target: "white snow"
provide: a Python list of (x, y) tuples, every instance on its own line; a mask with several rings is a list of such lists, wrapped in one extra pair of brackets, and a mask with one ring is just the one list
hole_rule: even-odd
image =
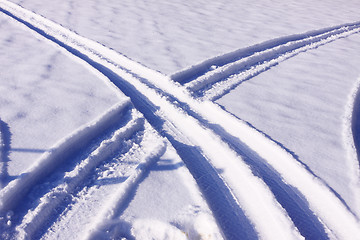
[(155, 0), (93, 1), (54, 0), (50, 4), (40, 0), (0, 0), (0, 187), (0, 239), (190, 239), (356, 239), (360, 234), (360, 193), (358, 117), (360, 59), (356, 51), (360, 45), (359, 30), (358, 1), (266, 1), (203, 1)]
[(358, 175), (355, 170), (359, 163), (356, 156), (347, 154), (348, 149), (344, 137), (349, 126), (345, 126), (345, 115), (349, 97), (353, 94), (352, 89), (360, 74), (359, 66), (360, 60), (354, 49), (359, 49), (360, 45), (359, 35), (354, 35), (344, 39), (341, 39), (312, 51), (307, 52), (281, 63), (276, 67), (241, 84), (229, 94), (218, 100), (220, 104), (243, 120), (248, 121), (258, 129), (277, 141), (297, 156), (299, 161), (305, 163), (318, 176), (324, 180), (350, 205), (352, 210), (358, 213), (359, 196)]
[(105, 0), (100, 3), (95, 0), (78, 1), (68, 0), (53, 0), (50, 5), (44, 4), (42, 0), (11, 0), (17, 3), (75, 31), (81, 35), (99, 42), (124, 54), (135, 60), (164, 73), (169, 74), (216, 55), (226, 53), (238, 48), (248, 46), (278, 37), (346, 23), (358, 21), (358, 0), (330, 0), (315, 1), (307, 0), (300, 1), (294, 0), (276, 0), (272, 1), (266, 0), (255, 1), (247, 0), (235, 1), (219, 0), (215, 1), (201, 0), (192, 1), (172, 0), (121, 0)]
[(19, 27), (14, 21), (0, 14), (1, 21), (0, 36), (1, 41), (0, 54), (1, 81), (0, 88), (0, 119), (7, 124), (11, 134), (11, 149), (9, 166), (3, 174), (17, 176), (33, 164), (34, 160), (47, 151), (60, 139), (82, 125), (92, 120), (121, 99), (119, 95), (102, 83), (95, 74), (90, 73), (79, 64), (70, 60), (57, 49), (36, 38), (23, 28)]

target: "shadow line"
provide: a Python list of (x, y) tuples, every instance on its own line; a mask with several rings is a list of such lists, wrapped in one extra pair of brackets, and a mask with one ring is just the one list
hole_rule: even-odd
[(353, 105), (353, 109), (351, 123), (351, 129), (353, 134), (353, 138), (354, 144), (356, 150), (358, 162), (359, 162), (359, 166), (358, 166), (360, 169), (360, 88), (358, 88), (354, 101)]
[(40, 153), (51, 152), (51, 149), (47, 150), (48, 149), (38, 149), (22, 148), (11, 148), (11, 150), (10, 148), (11, 152), (19, 152), (34, 153)]
[(0, 188), (5, 187), (9, 181), (9, 177), (8, 166), (10, 161), (9, 154), (10, 156), (11, 142), (11, 134), (10, 129), (7, 123), (6, 123), (0, 119), (0, 143), (2, 143), (2, 145), (0, 145), (0, 162), (1, 166), (0, 173)]

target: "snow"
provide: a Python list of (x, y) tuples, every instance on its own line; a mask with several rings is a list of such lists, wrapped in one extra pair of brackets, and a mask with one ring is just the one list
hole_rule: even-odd
[(1, 22), (1, 42), (0, 55), (1, 69), (0, 102), (1, 106), (0, 113), (2, 122), (9, 128), (11, 143), (10, 160), (6, 169), (2, 168), (3, 175), (17, 176), (31, 166), (35, 159), (45, 152), (50, 150), (51, 146), (77, 128), (93, 119), (117, 102), (121, 97), (102, 83), (97, 76), (84, 69), (80, 64), (70, 60), (59, 50), (41, 41), (25, 30), (17, 26), (14, 21), (0, 14)]
[(360, 78), (358, 55), (360, 26), (356, 1), (272, 1), (262, 0), (255, 3), (245, 0), (232, 2), (224, 1), (112, 1), (53, 1), (49, 5), (40, 0), (1, 0), (0, 5), (0, 181), (0, 237), (6, 239), (251, 239), (353, 239), (360, 235), (359, 211), (360, 197), (358, 149), (358, 90)]
[(360, 75), (359, 67), (360, 59), (353, 50), (360, 47), (360, 39), (358, 35), (353, 36), (330, 43), (315, 50), (301, 54), (280, 64), (276, 67), (248, 81), (244, 82), (229, 94), (220, 99), (218, 103), (245, 121), (250, 122), (253, 126), (279, 142), (312, 170), (315, 174), (323, 179), (337, 192), (341, 195), (354, 212), (358, 212), (359, 197), (357, 196), (358, 174), (353, 170), (357, 168), (358, 161), (356, 156), (348, 154), (348, 148), (346, 140), (346, 128), (351, 127), (345, 125), (345, 111), (354, 85)]
[(12, 0), (12, 2), (19, 3), (26, 8), (44, 16), (88, 38), (99, 42), (126, 55), (131, 58), (163, 73), (169, 74), (208, 58), (250, 45), (278, 37), (346, 23), (358, 21), (358, 0), (348, 0), (345, 5), (343, 0), (301, 1), (291, 0), (286, 2), (279, 0), (274, 1), (264, 0), (254, 2), (250, 0), (232, 1), (220, 0), (216, 1), (198, 0), (194, 1), (168, 0), (151, 0), (141, 1), (125, 0), (120, 2), (115, 0), (105, 0), (100, 4), (95, 0), (78, 1), (68, 0), (53, 0), (50, 6), (43, 4), (43, 0)]

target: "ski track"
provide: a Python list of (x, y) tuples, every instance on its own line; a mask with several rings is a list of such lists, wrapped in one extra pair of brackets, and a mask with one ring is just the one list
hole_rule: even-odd
[[(43, 154), (38, 161), (17, 179), (9, 183), (0, 193), (1, 204), (0, 227), (1, 232), (0, 236), (4, 239), (9, 239), (16, 233), (18, 239), (33, 239), (33, 234), (38, 234), (39, 229), (44, 228), (44, 223), (48, 224), (49, 219), (54, 218), (56, 211), (60, 205), (64, 205), (72, 195), (78, 191), (79, 186), (91, 176), (91, 172), (100, 164), (119, 152), (125, 140), (131, 137), (144, 128), (144, 119), (142, 115), (131, 107), (131, 102), (127, 99), (111, 107), (107, 112), (91, 123), (83, 126), (67, 137), (62, 140), (53, 147), (51, 152)], [(88, 151), (87, 157), (80, 162), (71, 173), (61, 173), (62, 169), (72, 165), (76, 162), (75, 160)], [(48, 187), (49, 176), (58, 176), (59, 174), (65, 177), (60, 181), (49, 180), (56, 185), (52, 189)], [(39, 199), (40, 203), (32, 210), (34, 201), (34, 197)], [(15, 223), (20, 223), (15, 232), (12, 227)], [(42, 196), (41, 192), (43, 188), (50, 190)], [(99, 146), (93, 150), (95, 144), (100, 141)], [(22, 213), (26, 213), (24, 217), (22, 219)], [(104, 133), (106, 137), (102, 140)]]
[[(105, 207), (101, 211), (95, 218), (96, 221), (92, 223), (92, 225), (85, 229), (83, 232), (84, 239), (97, 239), (96, 233), (100, 230), (106, 228), (106, 223), (110, 220), (114, 219), (119, 214), (119, 210), (124, 206), (127, 200), (128, 196), (137, 185), (141, 182), (142, 178), (146, 173), (148, 171), (149, 167), (156, 163), (157, 160), (164, 154), (166, 149), (166, 145), (164, 141), (157, 140), (153, 142), (153, 148), (149, 150), (143, 157), (140, 162), (125, 181), (116, 191), (111, 197), (105, 204)], [(159, 135), (157, 139), (161, 139)]]
[[(101, 45), (79, 36), (46, 19), (25, 10), (4, 0), (0, 5), (0, 11), (20, 22), (66, 50), (76, 57), (80, 58), (108, 77), (111, 82), (130, 97), (133, 104), (159, 133), (167, 138), (175, 148), (193, 175), (209, 204), (225, 236), (230, 239), (241, 236), (250, 239), (258, 237), (266, 239), (282, 239), (301, 238), (291, 222), (290, 218), (303, 235), (310, 237), (301, 224), (305, 222), (304, 226), (314, 224), (315, 237), (324, 237), (324, 234), (342, 239), (350, 239), (354, 236), (360, 236), (360, 230), (358, 221), (335, 195), (318, 179), (312, 175), (283, 149), (243, 122), (231, 116), (214, 103), (207, 101), (198, 101), (192, 98), (185, 89), (159, 73), (144, 67)], [(303, 214), (299, 220), (294, 219), (299, 213)], [(217, 202), (222, 196), (226, 200)], [(262, 204), (255, 204), (262, 198)], [(244, 160), (252, 169), (243, 164)], [(213, 193), (219, 190), (224, 194)], [(296, 207), (295, 213), (290, 212)], [(228, 215), (229, 211), (234, 212)]]
[[(144, 177), (148, 172), (150, 167), (154, 165), (164, 153), (167, 145), (161, 137), (146, 122), (144, 131), (141, 136), (136, 136), (137, 140), (129, 139), (128, 143), (129, 147), (113, 160), (107, 163), (108, 165), (103, 165), (97, 169), (97, 177), (81, 191), (71, 204), (71, 209), (63, 212), (59, 218), (55, 221), (44, 236), (45, 239), (49, 239), (58, 238), (61, 233), (55, 230), (57, 225), (66, 227), (74, 216), (76, 216), (81, 219), (84, 211), (88, 211), (87, 202), (91, 199), (95, 207), (91, 213), (84, 216), (89, 219), (88, 223), (83, 226), (75, 236), (84, 239), (105, 239), (103, 235), (116, 219), (119, 209), (121, 209), (131, 201), (133, 196), (129, 196), (141, 183)], [(96, 185), (106, 183), (106, 181), (112, 181), (114, 180), (118, 183), (114, 185), (111, 185), (104, 189), (96, 187)], [(111, 196), (107, 199), (102, 199), (104, 196)], [(109, 168), (112, 174), (108, 175)], [(103, 175), (107, 178), (98, 177)], [(130, 235), (126, 237), (133, 238)], [(99, 203), (99, 196), (101, 200)]]
[(326, 28), (305, 33), (282, 37), (268, 41), (212, 58), (171, 75), (173, 80), (185, 85), (196, 97), (200, 97), (204, 99), (214, 100), (218, 99), (243, 82), (267, 70), (285, 60), (298, 54), (320, 46), (336, 40), (360, 32), (360, 22), (354, 22), (356, 23), (344, 24), (330, 28)]
[(113, 132), (110, 138), (102, 140), (99, 146), (94, 150), (71, 171), (66, 173), (62, 182), (52, 189), (42, 197), (39, 205), (33, 210), (28, 212), (24, 217), (21, 224), (17, 228), (17, 238), (22, 239), (33, 239), (33, 234), (37, 233), (44, 225), (54, 214), (53, 210), (57, 208), (78, 191), (83, 182), (88, 179), (94, 169), (100, 164), (109, 160), (120, 151), (124, 141), (132, 137), (139, 131), (143, 129), (144, 125), (144, 119), (135, 111), (131, 112), (130, 120), (123, 126)]
[(74, 155), (86, 147), (95, 139), (104, 132), (113, 127), (122, 116), (131, 102), (127, 100), (116, 105), (107, 112), (92, 123), (81, 128), (68, 137), (57, 143), (51, 151), (42, 155), (42, 157), (37, 161), (23, 174), (8, 184), (0, 193), (0, 212), (4, 213), (4, 212), (8, 211), (16, 206), (28, 192), (28, 191), (42, 179), (54, 171), (58, 165), (59, 165), (66, 159)]

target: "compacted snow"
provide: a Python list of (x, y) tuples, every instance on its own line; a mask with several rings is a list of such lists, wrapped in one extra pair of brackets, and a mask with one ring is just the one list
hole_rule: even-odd
[(78, 1), (0, 0), (0, 238), (5, 239), (297, 239), (357, 239), (360, 234), (359, 154), (358, 93), (360, 77), (358, 1), (259, 1), (150, 1)]

